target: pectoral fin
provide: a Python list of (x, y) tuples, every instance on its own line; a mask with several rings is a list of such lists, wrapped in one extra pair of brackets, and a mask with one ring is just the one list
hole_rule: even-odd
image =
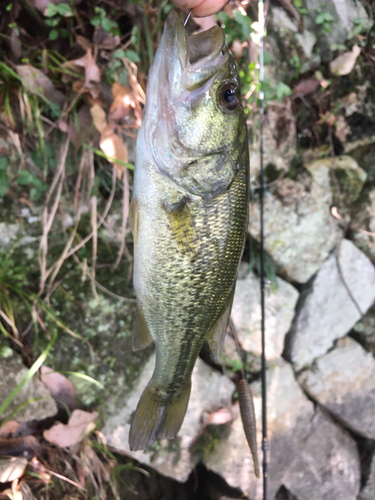
[(132, 200), (129, 209), (129, 221), (130, 225), (133, 235), (134, 246), (136, 246), (138, 235), (138, 218), (139, 220), (137, 202), (135, 202), (133, 198)]
[(168, 218), (171, 226), (172, 234), (178, 245), (181, 252), (189, 256), (190, 260), (193, 260), (197, 257), (199, 248), (199, 242), (193, 218), (187, 203), (186, 197), (181, 197), (178, 202), (172, 203), (165, 201), (163, 206), (168, 215)]
[(231, 310), (232, 307), (235, 288), (234, 286), (228, 297), (225, 304), (223, 311), (212, 328), (207, 336), (207, 340), (209, 344), (212, 353), (216, 362), (217, 362), (222, 350), (222, 347), (224, 342), (225, 336), (229, 322)]
[(148, 346), (153, 340), (148, 328), (146, 321), (142, 312), (139, 306), (137, 306), (136, 316), (134, 324), (132, 337), (133, 351), (137, 351), (142, 349)]

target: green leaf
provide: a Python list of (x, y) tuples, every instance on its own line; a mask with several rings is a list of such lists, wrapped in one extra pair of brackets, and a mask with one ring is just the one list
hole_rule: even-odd
[(50, 3), (47, 8), (47, 10), (45, 14), (46, 17), (51, 17), (55, 16), (58, 12), (57, 6), (55, 5), (56, 4)]
[(1, 170), (0, 173), (0, 197), (3, 197), (7, 192), (9, 187), (9, 183), (8, 178), (5, 172)]
[(113, 58), (118, 59), (124, 58), (125, 56), (125, 51), (121, 49), (116, 49), (118, 50), (115, 50), (113, 54), (112, 53)]
[(52, 27), (56, 27), (59, 24), (60, 20), (57, 16), (56, 18), (47, 19), (45, 22), (48, 26)]
[(282, 100), (283, 98), (292, 94), (292, 90), (291, 89), (288, 85), (283, 82), (279, 82), (277, 85), (276, 90), (276, 96), (278, 100)]
[(57, 8), (57, 12), (62, 16), (66, 17), (70, 17), (74, 14), (72, 9), (69, 5), (64, 3), (61, 3), (56, 6)]
[(320, 14), (315, 18), (315, 22), (318, 24), (323, 24), (324, 20), (323, 14)]
[(115, 25), (109, 18), (105, 17), (101, 20), (101, 25), (104, 30), (109, 33)]
[(5, 170), (7, 166), (8, 163), (6, 158), (4, 157), (2, 158), (0, 158), (0, 170)]
[(33, 187), (30, 191), (30, 198), (35, 201), (36, 201), (40, 198), (41, 194), (41, 193), (38, 189), (34, 188)]
[(140, 58), (136, 52), (132, 50), (127, 50), (125, 53), (125, 57), (131, 61), (135, 63), (139, 63), (140, 62)]
[(57, 29), (52, 29), (50, 33), (49, 34), (49, 40), (53, 41), (57, 39), (58, 39), (59, 35), (59, 33)]
[(94, 26), (99, 26), (101, 23), (101, 18), (99, 17), (95, 17), (90, 20), (90, 24)]
[(25, 170), (21, 170), (18, 177), (17, 182), (20, 185), (28, 185), (33, 182), (33, 180), (34, 176), (32, 174)]

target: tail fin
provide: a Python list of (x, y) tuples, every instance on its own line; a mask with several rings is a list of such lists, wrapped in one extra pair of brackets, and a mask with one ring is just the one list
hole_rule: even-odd
[(185, 387), (175, 398), (165, 404), (159, 401), (161, 396), (157, 397), (154, 385), (151, 383), (147, 386), (142, 395), (139, 402), (131, 425), (129, 437), (129, 443), (131, 451), (145, 449), (151, 445), (156, 438), (174, 438), (179, 431), (186, 413), (190, 395), (191, 387), (191, 381)]

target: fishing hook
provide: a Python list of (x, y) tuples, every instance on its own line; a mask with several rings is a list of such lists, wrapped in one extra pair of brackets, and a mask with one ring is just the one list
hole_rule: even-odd
[(188, 13), (184, 23), (184, 27), (185, 27), (188, 21), (189, 20), (193, 9), (191, 8)]

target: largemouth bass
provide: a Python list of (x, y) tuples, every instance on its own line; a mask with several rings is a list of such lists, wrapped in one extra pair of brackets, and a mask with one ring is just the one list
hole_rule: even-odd
[(156, 346), (156, 364), (153, 376), (140, 398), (130, 429), (129, 442), (132, 450), (145, 449), (157, 438), (174, 438), (181, 427), (189, 401), (192, 371), (203, 342), (207, 339), (215, 358), (219, 357), (230, 315), (238, 267), (242, 254), (247, 231), (249, 185), (249, 158), (247, 132), (235, 63), (225, 44), (225, 34), (219, 26), (189, 37), (184, 29), (182, 13), (170, 11), (149, 77), (143, 122), (138, 135), (132, 213), (134, 240), (134, 283), (138, 305), (133, 335), (133, 349), (138, 350), (155, 340)]

